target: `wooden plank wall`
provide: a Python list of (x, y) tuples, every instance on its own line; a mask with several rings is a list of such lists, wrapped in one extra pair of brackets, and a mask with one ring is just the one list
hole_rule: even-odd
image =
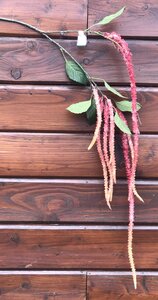
[[(127, 187), (119, 137), (117, 147), (118, 183), (115, 189), (112, 212), (107, 209), (104, 198), (102, 173), (95, 147), (90, 153), (87, 149), (94, 127), (87, 124), (85, 118), (71, 115), (66, 109), (70, 104), (82, 100), (88, 99), (90, 92), (88, 87), (82, 88), (69, 81), (64, 72), (63, 60), (57, 48), (32, 31), (17, 25), (0, 22), (0, 300), (96, 300), (139, 299), (158, 300), (158, 134), (157, 117), (158, 111), (158, 62), (157, 58), (158, 40), (158, 2), (154, 0), (123, 0), (117, 1), (99, 0), (11, 0), (0, 1), (0, 16), (19, 19), (30, 23), (44, 30), (50, 31), (70, 29), (83, 29), (97, 21), (104, 16), (114, 12), (125, 5), (126, 9), (124, 15), (105, 28), (106, 31), (116, 30), (126, 38), (132, 51), (138, 88), (138, 100), (143, 106), (140, 113), (141, 123), (140, 149), (137, 176), (137, 184), (139, 192), (143, 196), (145, 203), (136, 202), (136, 225), (134, 235), (134, 252), (138, 276), (138, 289), (134, 291), (127, 255), (127, 232), (128, 216)], [(89, 36), (87, 48), (82, 49), (76, 48), (76, 38), (73, 34), (61, 36), (54, 34), (60, 43), (74, 55), (93, 76), (103, 77), (112, 84), (116, 85), (124, 95), (129, 95), (129, 85), (127, 73), (120, 57), (109, 43), (93, 36)]]

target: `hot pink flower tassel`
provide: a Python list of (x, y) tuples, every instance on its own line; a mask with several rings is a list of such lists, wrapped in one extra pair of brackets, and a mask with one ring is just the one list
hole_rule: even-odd
[(125, 157), (125, 161), (128, 181), (129, 190), (128, 194), (129, 208), (129, 217), (128, 240), (128, 250), (129, 260), (133, 276), (134, 285), (135, 289), (137, 285), (136, 277), (136, 273), (134, 261), (133, 257), (132, 244), (133, 237), (134, 215), (134, 192), (137, 196), (137, 193), (135, 187), (135, 178), (136, 170), (138, 159), (138, 142), (139, 130), (138, 126), (137, 103), (137, 99), (136, 86), (133, 66), (132, 61), (132, 55), (129, 48), (127, 43), (117, 33), (113, 32), (114, 33), (105, 33), (105, 37), (113, 41), (116, 47), (122, 55), (127, 67), (128, 72), (129, 76), (131, 89), (132, 107), (132, 128), (134, 137), (133, 138), (134, 144), (132, 148), (131, 140), (127, 140), (130, 142), (132, 159), (131, 165), (129, 165), (129, 159), (127, 155), (127, 147), (125, 138), (123, 138), (123, 144)]
[(132, 176), (131, 180), (133, 180), (134, 182), (136, 170), (138, 159), (138, 141), (139, 131), (138, 122), (137, 103), (137, 96), (135, 79), (133, 66), (132, 61), (132, 55), (127, 43), (126, 43), (124, 39), (122, 39), (120, 35), (114, 32), (110, 33), (105, 33), (105, 37), (110, 38), (115, 44), (120, 53), (121, 53), (126, 64), (129, 76), (131, 88), (132, 110), (132, 128), (134, 136), (133, 138), (134, 140), (134, 157), (132, 169)]

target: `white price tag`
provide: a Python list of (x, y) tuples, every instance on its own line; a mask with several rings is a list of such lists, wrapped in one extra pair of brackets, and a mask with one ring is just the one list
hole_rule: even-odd
[(85, 31), (78, 31), (78, 32), (77, 46), (86, 46), (87, 44), (87, 37), (84, 32)]

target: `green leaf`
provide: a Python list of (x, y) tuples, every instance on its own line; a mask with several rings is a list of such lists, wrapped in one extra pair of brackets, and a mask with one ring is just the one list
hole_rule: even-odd
[(89, 108), (86, 113), (87, 118), (89, 125), (93, 125), (96, 121), (96, 107), (95, 100), (92, 98), (91, 106)]
[(129, 134), (131, 134), (131, 132), (129, 128), (126, 124), (120, 117), (116, 111), (115, 115), (114, 120), (117, 127), (123, 132)]
[(84, 101), (73, 104), (68, 107), (67, 110), (75, 114), (81, 114), (85, 112), (90, 108), (91, 104), (91, 100), (86, 100), (88, 101)]
[(116, 89), (112, 87), (105, 81), (104, 80), (104, 84), (107, 90), (108, 90), (114, 94), (122, 98), (126, 98), (126, 97), (119, 93)]
[(121, 15), (124, 11), (125, 7), (122, 8), (114, 14), (110, 15), (105, 17), (96, 24), (97, 25), (105, 25), (109, 23), (113, 20)]
[(65, 64), (66, 70), (66, 72), (69, 78), (74, 81), (78, 83), (86, 85), (88, 82), (88, 81), (87, 77), (85, 73), (81, 68), (81, 67), (74, 62), (75, 61), (70, 60), (66, 60), (66, 66)]
[[(130, 101), (125, 101), (127, 100), (123, 101), (115, 102), (117, 107), (120, 108), (118, 109), (124, 112), (126, 111), (127, 112), (132, 112), (132, 102)], [(137, 111), (140, 110), (141, 106), (140, 103), (137, 102)]]

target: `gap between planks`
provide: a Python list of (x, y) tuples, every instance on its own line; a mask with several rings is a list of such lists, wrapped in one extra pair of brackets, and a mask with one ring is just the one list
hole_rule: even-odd
[[(0, 230), (39, 230), (48, 231), (46, 230), (53, 231), (57, 231), (64, 230), (66, 231), (77, 230), (75, 231), (80, 230), (86, 231), (91, 230), (99, 231), (100, 230), (110, 231), (123, 230), (127, 230), (128, 228), (128, 226), (118, 225), (60, 225), (56, 224), (50, 225), (23, 225), (19, 224), (11, 225), (13, 224), (9, 224), (7, 225), (0, 225)], [(140, 225), (136, 225), (134, 228), (134, 230), (144, 230), (148, 231), (152, 230), (158, 231), (158, 226), (149, 226), (143, 225), (145, 226)]]
[[(62, 178), (56, 179), (58, 178), (53, 179), (53, 178), (48, 179), (46, 178), (9, 178), (11, 177), (1, 178), (0, 176), (0, 183), (53, 183), (51, 184), (56, 183), (73, 184), (77, 184), (81, 183), (86, 185), (91, 184), (98, 184), (102, 185), (103, 183), (103, 179), (89, 179), (85, 178), (80, 179)], [(157, 186), (158, 184), (158, 180), (150, 180), (146, 179), (140, 180), (142, 179), (137, 179), (136, 181), (136, 185), (150, 185)], [(127, 182), (127, 181), (122, 179), (118, 179), (117, 182), (117, 184), (126, 184)]]
[[(88, 271), (60, 271), (42, 270), (38, 271), (32, 270), (0, 270), (0, 276), (9, 275), (42, 275), (40, 276), (49, 275), (79, 275), (98, 276), (126, 276), (131, 275), (131, 272), (129, 271)], [(137, 271), (137, 275), (140, 276), (158, 276), (158, 271)]]

